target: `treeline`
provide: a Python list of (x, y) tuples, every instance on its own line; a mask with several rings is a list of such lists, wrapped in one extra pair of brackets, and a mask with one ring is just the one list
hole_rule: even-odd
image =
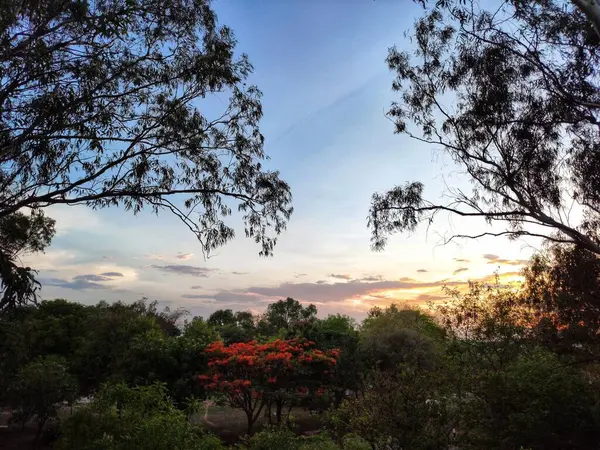
[[(426, 311), (399, 307), (373, 308), (361, 324), (342, 314), (318, 319), (315, 305), (305, 306), (291, 298), (270, 304), (263, 315), (219, 309), (208, 317), (186, 320), (182, 311), (158, 310), (156, 304), (143, 301), (86, 306), (62, 300), (44, 301), (37, 305), (12, 309), (0, 318), (0, 404), (9, 407), (17, 424), (38, 423), (38, 442), (46, 427), (60, 449), (216, 449), (225, 445), (197, 423), (203, 400), (208, 399), (250, 412), (249, 431), (252, 436), (239, 445), (257, 449), (281, 448), (282, 442), (291, 448), (438, 449), (456, 446), (462, 449), (596, 449), (600, 438), (599, 340), (600, 264), (596, 256), (578, 248), (557, 246), (542, 256), (536, 256), (524, 271), (525, 283), (520, 287), (471, 283), (467, 292), (447, 291), (453, 300)], [(308, 438), (295, 436), (289, 414), (294, 406), (324, 410), (322, 434)], [(88, 406), (76, 405), (74, 413), (57, 423), (58, 410), (87, 395), (93, 399)], [(253, 429), (256, 419), (266, 411), (271, 429)]]

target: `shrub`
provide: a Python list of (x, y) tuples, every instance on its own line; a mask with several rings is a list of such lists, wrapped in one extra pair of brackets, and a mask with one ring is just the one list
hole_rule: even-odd
[(130, 388), (122, 384), (114, 386), (103, 386), (91, 405), (80, 410), (66, 420), (62, 427), (61, 436), (55, 448), (59, 450), (220, 450), (224, 448), (221, 442), (217, 437), (204, 433), (199, 427), (189, 423), (184, 412), (177, 409), (167, 397), (165, 387), (160, 384), (144, 387)]

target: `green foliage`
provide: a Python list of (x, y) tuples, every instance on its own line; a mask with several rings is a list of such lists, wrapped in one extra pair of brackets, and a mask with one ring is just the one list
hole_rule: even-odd
[(184, 413), (176, 408), (168, 398), (165, 388), (159, 384), (143, 387), (131, 388), (121, 384), (112, 386), (105, 385), (96, 395), (91, 405), (81, 408), (64, 422), (60, 437), (55, 448), (61, 450), (219, 450), (224, 448), (218, 438), (204, 433), (201, 429), (189, 423)]
[(342, 450), (371, 450), (374, 448), (368, 442), (360, 437), (353, 433), (347, 433), (342, 439)]
[(15, 212), (7, 216), (0, 216), (0, 295), (0, 315), (8, 310), (31, 302), (35, 303), (37, 299), (36, 294), (36, 284), (33, 279), (34, 271), (27, 267), (19, 267), (16, 262), (16, 258), (20, 254), (43, 251), (49, 244), (55, 232), (55, 221), (45, 216), (42, 210), (33, 209), (30, 215), (19, 212)]
[(40, 431), (49, 418), (56, 417), (58, 408), (63, 402), (73, 402), (77, 395), (77, 384), (73, 376), (69, 373), (66, 361), (55, 357), (40, 357), (20, 368), (8, 389), (8, 395), (9, 403), (14, 412), (14, 416), (23, 426), (35, 416)]
[(567, 356), (585, 360), (598, 355), (600, 340), (600, 258), (595, 254), (578, 246), (554, 245), (544, 253), (536, 255), (524, 270), (525, 279), (524, 292), (522, 298), (524, 305), (532, 310), (536, 339), (542, 345)]
[(360, 348), (364, 358), (373, 366), (377, 365), (382, 369), (394, 370), (398, 364), (405, 363), (414, 364), (431, 369), (435, 366), (438, 356), (438, 351), (444, 337), (444, 330), (439, 327), (430, 316), (420, 311), (412, 309), (401, 309), (393, 304), (384, 310), (370, 316), (363, 322), (360, 338)]
[(227, 344), (250, 341), (256, 336), (255, 317), (250, 311), (239, 311), (234, 313), (230, 308), (223, 310), (217, 310), (210, 315), (207, 323), (215, 328), (219, 333), (221, 339)]
[(488, 286), (472, 283), (468, 292), (461, 294), (455, 291), (453, 300), (437, 309), (438, 316), (447, 329), (449, 340), (445, 362), (444, 376), (458, 409), (460, 446), (473, 449), (484, 448), (496, 449), (527, 447), (535, 449), (590, 448), (599, 436), (598, 423), (594, 424), (593, 412), (598, 393), (593, 392), (583, 373), (550, 352), (536, 348), (531, 329), (525, 325), (530, 322), (529, 310), (522, 308), (517, 291), (497, 286)]
[[(357, 398), (345, 400), (339, 408), (331, 414), (331, 423), (340, 435), (354, 433), (367, 442), (374, 448), (403, 449), (433, 449), (445, 448), (453, 443), (453, 430), (456, 422), (452, 403), (447, 397), (442, 377), (421, 367), (403, 364), (393, 372), (374, 372), (368, 381), (368, 386), (363, 395)], [(357, 448), (365, 448), (364, 442), (359, 443)]]
[[(289, 298), (272, 303), (267, 306), (267, 310), (259, 322), (257, 326), (259, 333), (266, 336), (271, 336), (276, 335), (280, 338), (287, 338), (301, 336), (304, 329), (312, 324), (316, 319), (317, 309), (312, 303), (305, 307), (297, 300)], [(284, 335), (278, 334), (280, 332)]]
[(297, 450), (339, 450), (340, 448), (331, 438), (327, 433), (322, 433), (308, 437), (301, 436), (297, 436), (293, 431), (286, 427), (269, 427), (264, 430), (255, 434), (246, 440), (243, 447), (252, 450), (278, 450), (282, 449)]
[(598, 430), (593, 417), (595, 397), (581, 373), (561, 363), (555, 355), (543, 350), (535, 350), (521, 355), (500, 371), (480, 370), (473, 366), (466, 367), (462, 387), (463, 395), (460, 406), (461, 427), (464, 431), (461, 437), (463, 445), (467, 448), (484, 448), (497, 449), (526, 447), (537, 449), (592, 448), (592, 443), (599, 439)]

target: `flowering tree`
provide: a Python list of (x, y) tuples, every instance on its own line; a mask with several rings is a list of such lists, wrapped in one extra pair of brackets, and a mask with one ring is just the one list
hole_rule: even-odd
[(250, 433), (254, 424), (266, 406), (269, 410), (275, 404), (277, 413), (277, 419), (281, 422), (281, 413), (285, 403), (291, 404), (298, 398), (322, 391), (326, 385), (339, 354), (337, 349), (322, 351), (316, 348), (314, 342), (302, 339), (276, 340), (262, 344), (255, 341), (225, 345), (220, 341), (214, 342), (207, 347), (205, 351), (209, 359), (209, 372), (200, 376), (199, 380), (207, 390), (222, 393), (232, 407), (240, 408), (246, 413), (248, 424), (248, 433)]

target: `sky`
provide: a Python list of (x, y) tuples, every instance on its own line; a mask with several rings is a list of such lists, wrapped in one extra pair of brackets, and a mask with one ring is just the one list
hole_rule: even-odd
[(24, 262), (39, 270), (43, 299), (62, 298), (92, 305), (101, 300), (130, 302), (146, 297), (170, 308), (183, 307), (195, 315), (206, 316), (219, 307), (262, 312), (268, 303), (288, 296), (317, 306), (321, 315), (340, 312), (361, 319), (370, 307), (405, 302), (419, 305), (442, 299), (442, 286), (462, 287), (467, 280), (487, 280), (497, 271), (506, 279), (515, 279), (521, 266), (537, 247), (538, 243), (492, 238), (441, 245), (441, 236), (474, 233), (486, 225), (441, 214), (433, 226), (393, 238), (384, 252), (372, 252), (366, 221), (372, 194), (409, 181), (424, 181), (426, 196), (434, 200), (444, 191), (444, 184), (468, 187), (468, 180), (432, 148), (393, 133), (393, 125), (384, 114), (395, 97), (390, 88), (393, 77), (384, 62), (390, 45), (406, 48), (410, 44), (404, 35), (419, 14), (419, 8), (409, 0), (329, 0), (323, 1), (223, 0), (213, 3), (220, 22), (232, 28), (238, 41), (238, 50), (247, 54), (255, 69), (250, 81), (262, 90), (264, 115), (260, 128), (266, 139), (267, 168), (277, 169), (292, 188), (294, 213), (286, 231), (280, 237), (272, 258), (260, 258), (258, 245), (244, 237), (240, 222), (236, 238), (205, 260), (194, 236), (175, 217), (145, 213), (136, 216), (119, 209), (93, 211), (84, 207), (54, 206), (46, 213), (57, 220), (57, 235), (45, 253), (25, 256)]

